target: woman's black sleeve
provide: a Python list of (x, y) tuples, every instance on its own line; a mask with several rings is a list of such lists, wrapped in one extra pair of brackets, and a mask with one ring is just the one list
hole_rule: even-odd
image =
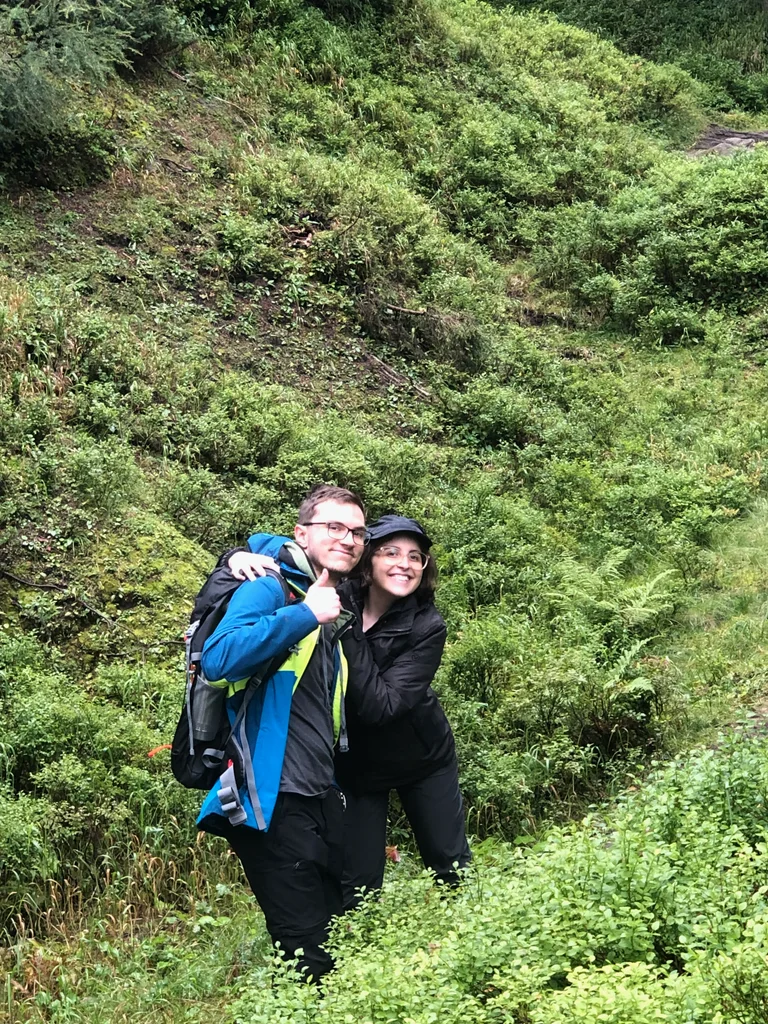
[(342, 636), (341, 643), (349, 666), (348, 697), (359, 719), (366, 725), (381, 726), (406, 714), (421, 701), (434, 678), (440, 663), (446, 639), (446, 626), (441, 620), (436, 622), (434, 628), (418, 638), (384, 672), (379, 669), (373, 657), (368, 641), (358, 624)]

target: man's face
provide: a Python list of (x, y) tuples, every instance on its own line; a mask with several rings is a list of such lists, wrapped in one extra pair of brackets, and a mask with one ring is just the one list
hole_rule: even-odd
[[(328, 500), (318, 504), (312, 516), (312, 524), (298, 524), (295, 528), (295, 540), (304, 550), (318, 573), (325, 568), (335, 577), (347, 575), (359, 561), (364, 549), (363, 540), (356, 540), (351, 532), (343, 533), (351, 530), (362, 531), (365, 526), (364, 514), (357, 505)], [(331, 524), (331, 535), (327, 524)]]

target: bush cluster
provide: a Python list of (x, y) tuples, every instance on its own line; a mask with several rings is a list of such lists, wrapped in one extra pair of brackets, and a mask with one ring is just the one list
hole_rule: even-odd
[(139, 61), (183, 47), (194, 37), (172, 5), (138, 0), (111, 2), (91, 0), (69, 7), (52, 0), (33, 3), (4, 4), (0, 14), (0, 44), (5, 55), (0, 70), (0, 180), (56, 186), (82, 184), (103, 176), (114, 157), (114, 139), (106, 126), (108, 118), (95, 101), (83, 101), (83, 90), (102, 88), (118, 69), (128, 69)]
[(762, 309), (768, 285), (768, 267), (762, 245), (765, 228), (765, 198), (768, 179), (768, 150), (761, 146), (754, 152), (722, 161), (667, 158), (650, 174), (644, 184), (623, 189), (605, 207), (589, 201), (558, 212), (557, 217), (533, 215), (534, 256), (541, 274), (550, 282), (568, 290), (584, 306), (597, 315), (607, 315), (624, 329), (635, 330), (650, 344), (711, 344), (724, 333), (722, 320), (712, 312), (749, 313)]
[[(708, 85), (713, 105), (729, 109), (734, 106), (756, 111), (765, 110), (768, 102), (768, 77), (766, 73), (765, 10), (750, 0), (704, 0), (662, 0), (658, 3), (614, 2), (607, 0), (548, 0), (545, 4), (523, 0), (516, 6), (544, 8), (556, 13), (559, 18), (605, 36), (622, 49), (662, 63), (675, 63)], [(494, 0), (500, 6), (504, 0)]]
[(0, 917), (4, 925), (20, 913), (27, 919), (37, 920), (51, 900), (51, 882), (77, 889), (86, 897), (102, 884), (107, 868), (118, 876), (127, 872), (137, 842), (151, 855), (169, 857), (188, 870), (192, 865), (196, 795), (169, 784), (167, 751), (148, 759), (148, 753), (166, 741), (180, 709), (177, 669), (142, 668), (134, 664), (106, 666), (82, 681), (73, 678), (73, 663), (51, 658), (50, 650), (29, 637), (4, 634), (0, 640), (0, 705), (4, 722), (0, 785), (2, 868), (0, 872)]
[(552, 831), (531, 849), (494, 843), (480, 844), (461, 890), (447, 895), (434, 891), (427, 877), (404, 878), (391, 872), (382, 897), (339, 923), (333, 943), (339, 966), (321, 993), (295, 985), (279, 966), (270, 989), (256, 976), (234, 1008), (244, 1024), (305, 1017), (320, 1022), (342, 1019), (470, 1022), (484, 1024), (506, 1019), (549, 1024), (583, 1021), (685, 1024), (761, 1020), (766, 950), (765, 815), (768, 784), (765, 740), (727, 739), (719, 751), (702, 751), (666, 767), (641, 791), (627, 795), (607, 820), (592, 815), (577, 826)]

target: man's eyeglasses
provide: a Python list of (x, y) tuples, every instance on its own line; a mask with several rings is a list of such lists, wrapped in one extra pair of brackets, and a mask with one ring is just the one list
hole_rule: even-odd
[[(374, 554), (389, 563), (395, 564), (401, 561), (403, 554), (402, 550), (396, 546), (385, 545), (377, 549)], [(419, 550), (411, 550), (406, 553), (406, 558), (408, 562), (414, 569), (423, 570), (429, 562), (430, 556)]]
[(301, 525), (320, 525), (326, 527), (329, 538), (341, 541), (345, 541), (350, 533), (355, 544), (364, 544), (367, 537), (367, 530), (365, 527), (351, 528), (346, 527), (344, 524), (337, 522), (312, 521)]

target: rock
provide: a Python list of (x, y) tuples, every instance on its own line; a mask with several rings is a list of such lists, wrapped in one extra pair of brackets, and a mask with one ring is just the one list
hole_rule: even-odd
[(755, 144), (768, 142), (768, 130), (742, 131), (731, 130), (717, 125), (711, 125), (688, 152), (690, 156), (697, 157), (706, 155), (729, 156), (735, 153), (754, 149)]

